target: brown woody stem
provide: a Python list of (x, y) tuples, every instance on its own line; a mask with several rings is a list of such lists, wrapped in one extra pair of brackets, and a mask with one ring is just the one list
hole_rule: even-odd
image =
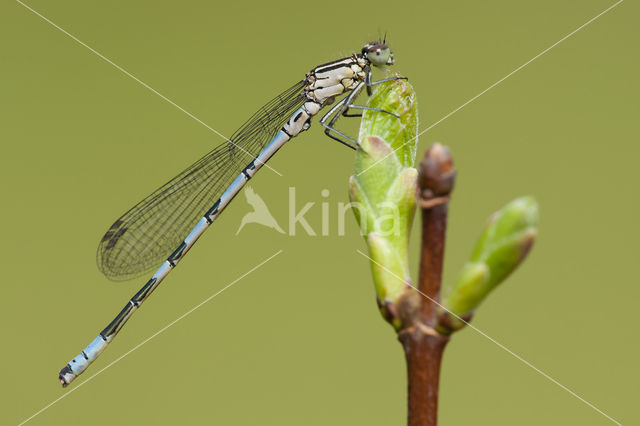
[(435, 330), (437, 309), (440, 298), (449, 195), (453, 189), (455, 174), (449, 149), (435, 143), (427, 151), (420, 165), (419, 190), (419, 200), (422, 211), (422, 240), (418, 292), (422, 296), (419, 315), (414, 318), (413, 322), (400, 332), (399, 339), (403, 345), (407, 364), (408, 380), (408, 426), (437, 426), (437, 416), (440, 367), (444, 349), (449, 339)]
[(405, 352), (408, 376), (408, 426), (437, 426), (437, 418), (439, 383), (439, 377), (442, 355), (449, 337), (444, 336), (435, 336), (414, 331), (400, 336)]

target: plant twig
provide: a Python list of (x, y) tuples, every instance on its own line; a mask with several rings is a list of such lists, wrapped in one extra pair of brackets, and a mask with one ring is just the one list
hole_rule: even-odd
[(440, 295), (449, 195), (453, 188), (455, 175), (449, 150), (438, 143), (430, 147), (420, 165), (419, 188), (419, 201), (422, 212), (422, 234), (421, 255), (418, 291), (422, 296), (419, 314), (414, 319), (413, 323), (399, 333), (399, 339), (403, 345), (407, 364), (408, 382), (408, 426), (436, 426), (440, 370), (442, 356), (449, 338), (435, 330), (437, 311)]

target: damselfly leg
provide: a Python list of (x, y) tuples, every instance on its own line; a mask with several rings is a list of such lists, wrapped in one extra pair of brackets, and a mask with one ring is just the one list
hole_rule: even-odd
[[(344, 98), (334, 106), (320, 119), (320, 123), (325, 129), (325, 135), (356, 151), (359, 146), (358, 142), (333, 127), (334, 124), (341, 115), (341, 112), (337, 111), (344, 108), (349, 98)], [(325, 122), (333, 115), (329, 123)], [(332, 132), (339, 136), (335, 136)], [(341, 136), (344, 140), (340, 138)]]
[(348, 105), (346, 110), (342, 114), (342, 116), (347, 117), (362, 117), (362, 113), (352, 114), (348, 113), (349, 109), (357, 109), (374, 111), (386, 113), (394, 116), (399, 119), (399, 116), (395, 114), (380, 108), (366, 106), (353, 104), (352, 105)]
[(372, 86), (380, 84), (386, 82), (400, 80), (400, 79), (404, 80), (408, 80), (408, 78), (406, 77), (402, 77), (396, 76), (374, 81), (371, 81), (371, 74), (370, 72), (366, 74), (365, 78), (365, 82), (367, 89), (367, 93), (370, 97), (372, 94)]
[[(325, 135), (357, 151), (359, 146), (358, 142), (335, 128), (334, 125), (340, 116), (349, 117), (361, 117), (362, 113), (356, 114), (349, 114), (350, 109), (370, 110), (389, 114), (399, 118), (396, 114), (390, 112), (383, 109), (355, 104), (353, 102), (358, 96), (362, 90), (366, 85), (368, 94), (371, 95), (371, 86), (386, 82), (395, 81), (401, 79), (407, 80), (407, 77), (392, 77), (375, 81), (370, 81), (370, 72), (368, 72), (364, 82), (360, 82), (349, 94), (335, 105), (320, 119), (320, 123), (325, 129)], [(327, 124), (329, 117), (331, 118)]]

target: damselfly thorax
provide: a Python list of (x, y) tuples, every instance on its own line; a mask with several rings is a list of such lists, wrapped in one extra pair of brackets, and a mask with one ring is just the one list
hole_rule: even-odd
[(309, 128), (311, 123), (311, 118), (317, 114), (325, 106), (333, 103), (336, 98), (350, 91), (356, 91), (364, 85), (371, 84), (370, 78), (371, 66), (393, 65), (394, 60), (391, 52), (383, 43), (373, 42), (365, 45), (360, 54), (354, 54), (349, 57), (317, 66), (306, 74), (304, 91), (303, 95), (307, 100), (301, 108), (300, 114), (295, 115), (282, 129), (292, 137)]

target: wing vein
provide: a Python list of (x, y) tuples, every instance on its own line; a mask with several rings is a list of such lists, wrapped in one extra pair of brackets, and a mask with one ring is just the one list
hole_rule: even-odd
[(241, 170), (254, 159), (306, 99), (302, 96), (305, 81), (300, 81), (286, 90), (259, 109), (231, 136), (229, 141), (222, 143), (142, 200), (116, 220), (103, 237), (98, 246), (97, 263), (100, 270), (107, 278), (116, 281), (132, 279), (160, 265), (182, 241), (208, 208), (224, 191)]

